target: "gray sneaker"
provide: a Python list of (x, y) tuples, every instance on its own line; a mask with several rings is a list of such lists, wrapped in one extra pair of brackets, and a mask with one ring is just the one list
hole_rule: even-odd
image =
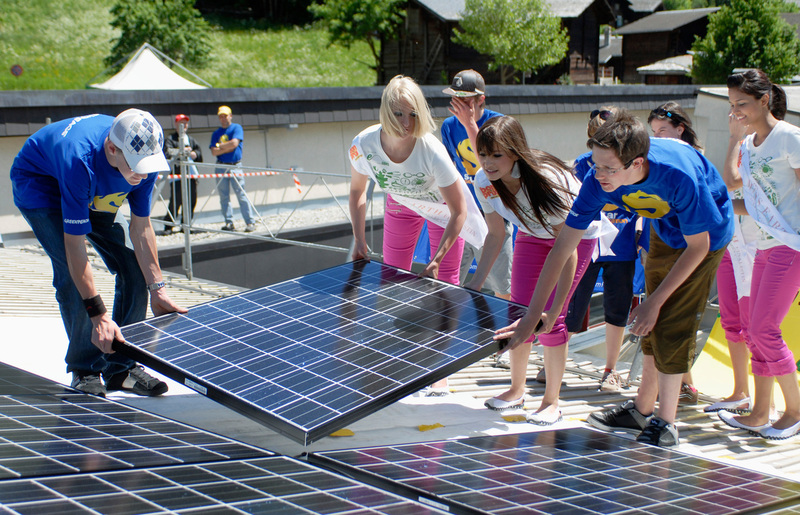
[(679, 443), (679, 437), (678, 432), (674, 425), (654, 416), (650, 419), (648, 424), (637, 437), (635, 441), (661, 447), (676, 447)]
[(249, 233), (252, 232), (256, 231), (256, 225), (252, 223), (246, 225), (245, 232)]
[(106, 387), (108, 391), (122, 390), (127, 391), (143, 396), (156, 396), (161, 395), (168, 390), (168, 385), (159, 379), (148, 374), (139, 364), (128, 371), (116, 374), (112, 376), (106, 382)]
[(105, 397), (107, 393), (107, 389), (103, 384), (100, 378), (99, 374), (88, 374), (82, 375), (77, 372), (73, 372), (73, 378), (71, 383), (71, 387), (77, 390), (87, 394)]
[(639, 412), (636, 408), (633, 400), (627, 400), (618, 407), (602, 412), (597, 412), (591, 413), (587, 419), (589, 424), (599, 429), (610, 432), (617, 431), (622, 431), (634, 434), (639, 434), (645, 429), (652, 415), (645, 415)]
[(615, 371), (611, 371), (604, 374), (604, 375), (600, 383), (600, 391), (609, 392), (618, 392), (621, 387), (621, 379), (620, 374)]

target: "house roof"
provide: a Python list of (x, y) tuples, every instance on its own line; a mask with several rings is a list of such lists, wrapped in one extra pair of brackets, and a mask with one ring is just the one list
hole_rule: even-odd
[[(599, 47), (598, 63), (603, 64), (608, 63), (613, 58), (622, 56), (622, 37), (614, 36), (610, 36), (608, 45)], [(603, 44), (604, 40), (603, 36), (600, 36), (600, 44)]]
[[(456, 22), (462, 19), (462, 13), (465, 7), (465, 0), (417, 0), (418, 3), (443, 21), (452, 22)], [(593, 4), (596, 0), (546, 0), (550, 7), (552, 13), (561, 18), (574, 18), (580, 16), (587, 8)], [(653, 3), (653, 0), (648, 0), (649, 3)], [(660, 4), (660, 0), (655, 3)]]
[(630, 9), (634, 12), (648, 12), (652, 13), (662, 5), (662, 0), (629, 0)]
[(689, 74), (691, 71), (693, 60), (693, 56), (689, 54), (685, 55), (670, 57), (645, 66), (637, 67), (637, 72), (642, 75), (676, 75), (681, 76)]
[(665, 11), (657, 12), (622, 27), (616, 30), (616, 35), (642, 34), (647, 33), (668, 32), (689, 24), (695, 21), (706, 17), (710, 14), (720, 9), (717, 6), (712, 8), (695, 9), (687, 10)]

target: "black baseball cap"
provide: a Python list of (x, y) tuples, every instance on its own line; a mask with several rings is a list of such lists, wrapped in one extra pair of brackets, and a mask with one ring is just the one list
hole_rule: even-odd
[(483, 78), (478, 72), (471, 70), (464, 70), (455, 75), (450, 87), (443, 90), (443, 92), (451, 96), (466, 97), (476, 96), (485, 94), (485, 83)]

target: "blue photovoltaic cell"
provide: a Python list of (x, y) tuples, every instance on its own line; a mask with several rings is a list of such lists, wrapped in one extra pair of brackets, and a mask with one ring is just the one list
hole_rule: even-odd
[(524, 512), (565, 513), (641, 513), (690, 514), (756, 512), (775, 512), (800, 505), (800, 483), (757, 472), (740, 469), (676, 451), (639, 444), (607, 433), (580, 428), (521, 434), (320, 452), (309, 454), (309, 461), (342, 472), (349, 476), (413, 498), (424, 495), (447, 505), (454, 512), (477, 510), (484, 513), (515, 514)]
[(268, 513), (272, 515), (310, 513), (339, 513), (400, 515), (446, 513), (436, 509), (326, 471), (291, 458), (272, 457), (227, 462), (148, 468), (125, 471), (0, 481), (0, 505), (16, 513), (63, 513), (82, 512), (123, 514), (156, 513)]
[(496, 351), (499, 345), (492, 341), (493, 331), (512, 322), (522, 314), (521, 307), (500, 299), (416, 275), (375, 262), (358, 261), (197, 306), (186, 314), (167, 315), (122, 328), (127, 343), (118, 346), (123, 353), (304, 444), (317, 440)]

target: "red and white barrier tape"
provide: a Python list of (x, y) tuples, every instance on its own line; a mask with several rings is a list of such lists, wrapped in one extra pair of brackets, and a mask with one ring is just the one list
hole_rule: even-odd
[[(237, 176), (253, 177), (258, 176), (279, 175), (284, 172), (267, 171), (262, 172), (248, 172), (233, 174), (234, 173), (214, 174), (199, 174), (190, 176), (190, 178), (200, 179), (203, 178), (221, 178)], [(166, 177), (168, 179), (178, 179), (182, 176), (178, 174), (170, 174), (166, 176), (159, 175), (159, 179)]]
[(301, 184), (299, 179), (296, 174), (293, 174), (293, 179), (296, 187), (299, 194), (302, 194), (301, 188)]

